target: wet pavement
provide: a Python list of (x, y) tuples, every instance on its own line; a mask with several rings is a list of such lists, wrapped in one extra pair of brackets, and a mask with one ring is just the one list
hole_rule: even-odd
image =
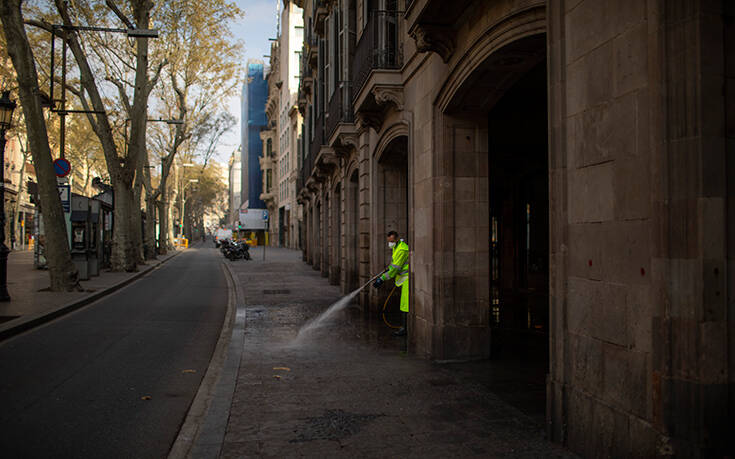
[(261, 249), (252, 249), (253, 261), (228, 262), (243, 297), (238, 299), (238, 316), (244, 315), (244, 341), (227, 427), (219, 454), (226, 458), (258, 457), (573, 457), (568, 451), (545, 440), (543, 433), (543, 372), (538, 365), (510, 365), (494, 362), (439, 365), (407, 355), (403, 350), (404, 340), (393, 336), (379, 318), (365, 318), (357, 306), (348, 307), (325, 326), (317, 329), (303, 339), (295, 340), (301, 326), (341, 297), (338, 287), (328, 285), (327, 280), (302, 261), (300, 252), (282, 249), (267, 249), (267, 262), (262, 261)]

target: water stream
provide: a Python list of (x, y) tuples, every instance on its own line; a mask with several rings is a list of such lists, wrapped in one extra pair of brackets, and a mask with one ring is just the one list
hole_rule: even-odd
[(327, 323), (330, 318), (340, 311), (346, 308), (352, 301), (356, 297), (358, 293), (371, 283), (376, 278), (373, 278), (365, 284), (342, 298), (331, 305), (323, 312), (310, 320), (303, 326), (302, 326), (293, 342), (294, 344), (299, 342), (313, 331), (321, 327)]

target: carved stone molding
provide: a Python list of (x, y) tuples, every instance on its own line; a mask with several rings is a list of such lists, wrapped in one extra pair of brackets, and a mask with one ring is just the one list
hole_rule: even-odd
[(391, 87), (375, 86), (372, 91), (375, 101), (379, 105), (393, 104), (398, 111), (403, 110), (404, 104), (403, 91), (402, 87)]
[(444, 62), (448, 62), (455, 49), (454, 31), (451, 27), (439, 25), (421, 24), (416, 24), (410, 33), (411, 37), (415, 40), (418, 52), (435, 52), (440, 55)]
[(348, 155), (351, 149), (359, 150), (359, 134), (356, 132), (352, 132), (350, 133), (340, 133), (337, 137), (334, 149), (338, 157), (344, 157)]
[(372, 112), (362, 111), (357, 113), (355, 118), (355, 122), (358, 129), (358, 134), (365, 132), (369, 128), (373, 128), (376, 132), (379, 131), (383, 120), (381, 114), (377, 112)]
[(307, 181), (305, 185), (307, 190), (312, 194), (315, 194), (319, 192), (320, 188), (320, 187), (316, 180), (312, 175)]
[(322, 147), (316, 159), (315, 164), (319, 173), (326, 174), (330, 174), (333, 170), (339, 166), (339, 163), (337, 155), (331, 148)]

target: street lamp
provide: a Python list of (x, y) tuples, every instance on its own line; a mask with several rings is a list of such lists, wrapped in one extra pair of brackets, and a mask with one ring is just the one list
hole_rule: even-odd
[(65, 158), (66, 115), (70, 113), (95, 114), (104, 115), (105, 111), (91, 110), (66, 110), (66, 87), (67, 41), (62, 38), (62, 62), (61, 91), (60, 108), (55, 108), (54, 90), (55, 40), (57, 36), (61, 36), (61, 31), (88, 31), (112, 33), (122, 33), (126, 34), (128, 38), (158, 38), (159, 34), (158, 29), (118, 28), (109, 28), (89, 26), (79, 26), (55, 24), (51, 26), (50, 57), (50, 70), (49, 89), (50, 93), (46, 100), (42, 100), (42, 105), (48, 105), (51, 111), (59, 114), (60, 120), (60, 130), (59, 135), (60, 139), (59, 154), (61, 158)]
[(9, 98), (9, 91), (3, 91), (0, 101), (0, 187), (0, 227), (0, 301), (10, 301), (10, 297), (7, 288), (7, 261), (9, 250), (5, 243), (5, 179), (4, 175), (5, 167), (5, 150), (6, 140), (5, 135), (11, 124), (13, 112), (17, 104)]

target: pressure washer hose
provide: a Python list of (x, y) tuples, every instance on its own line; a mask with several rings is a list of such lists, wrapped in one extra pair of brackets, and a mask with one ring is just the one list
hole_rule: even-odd
[(385, 310), (387, 306), (389, 300), (395, 290), (397, 286), (394, 286), (387, 298), (382, 309), (382, 316), (383, 320), (387, 326), (394, 329), (398, 329), (402, 327), (396, 326), (389, 323), (387, 319), (385, 314)]

